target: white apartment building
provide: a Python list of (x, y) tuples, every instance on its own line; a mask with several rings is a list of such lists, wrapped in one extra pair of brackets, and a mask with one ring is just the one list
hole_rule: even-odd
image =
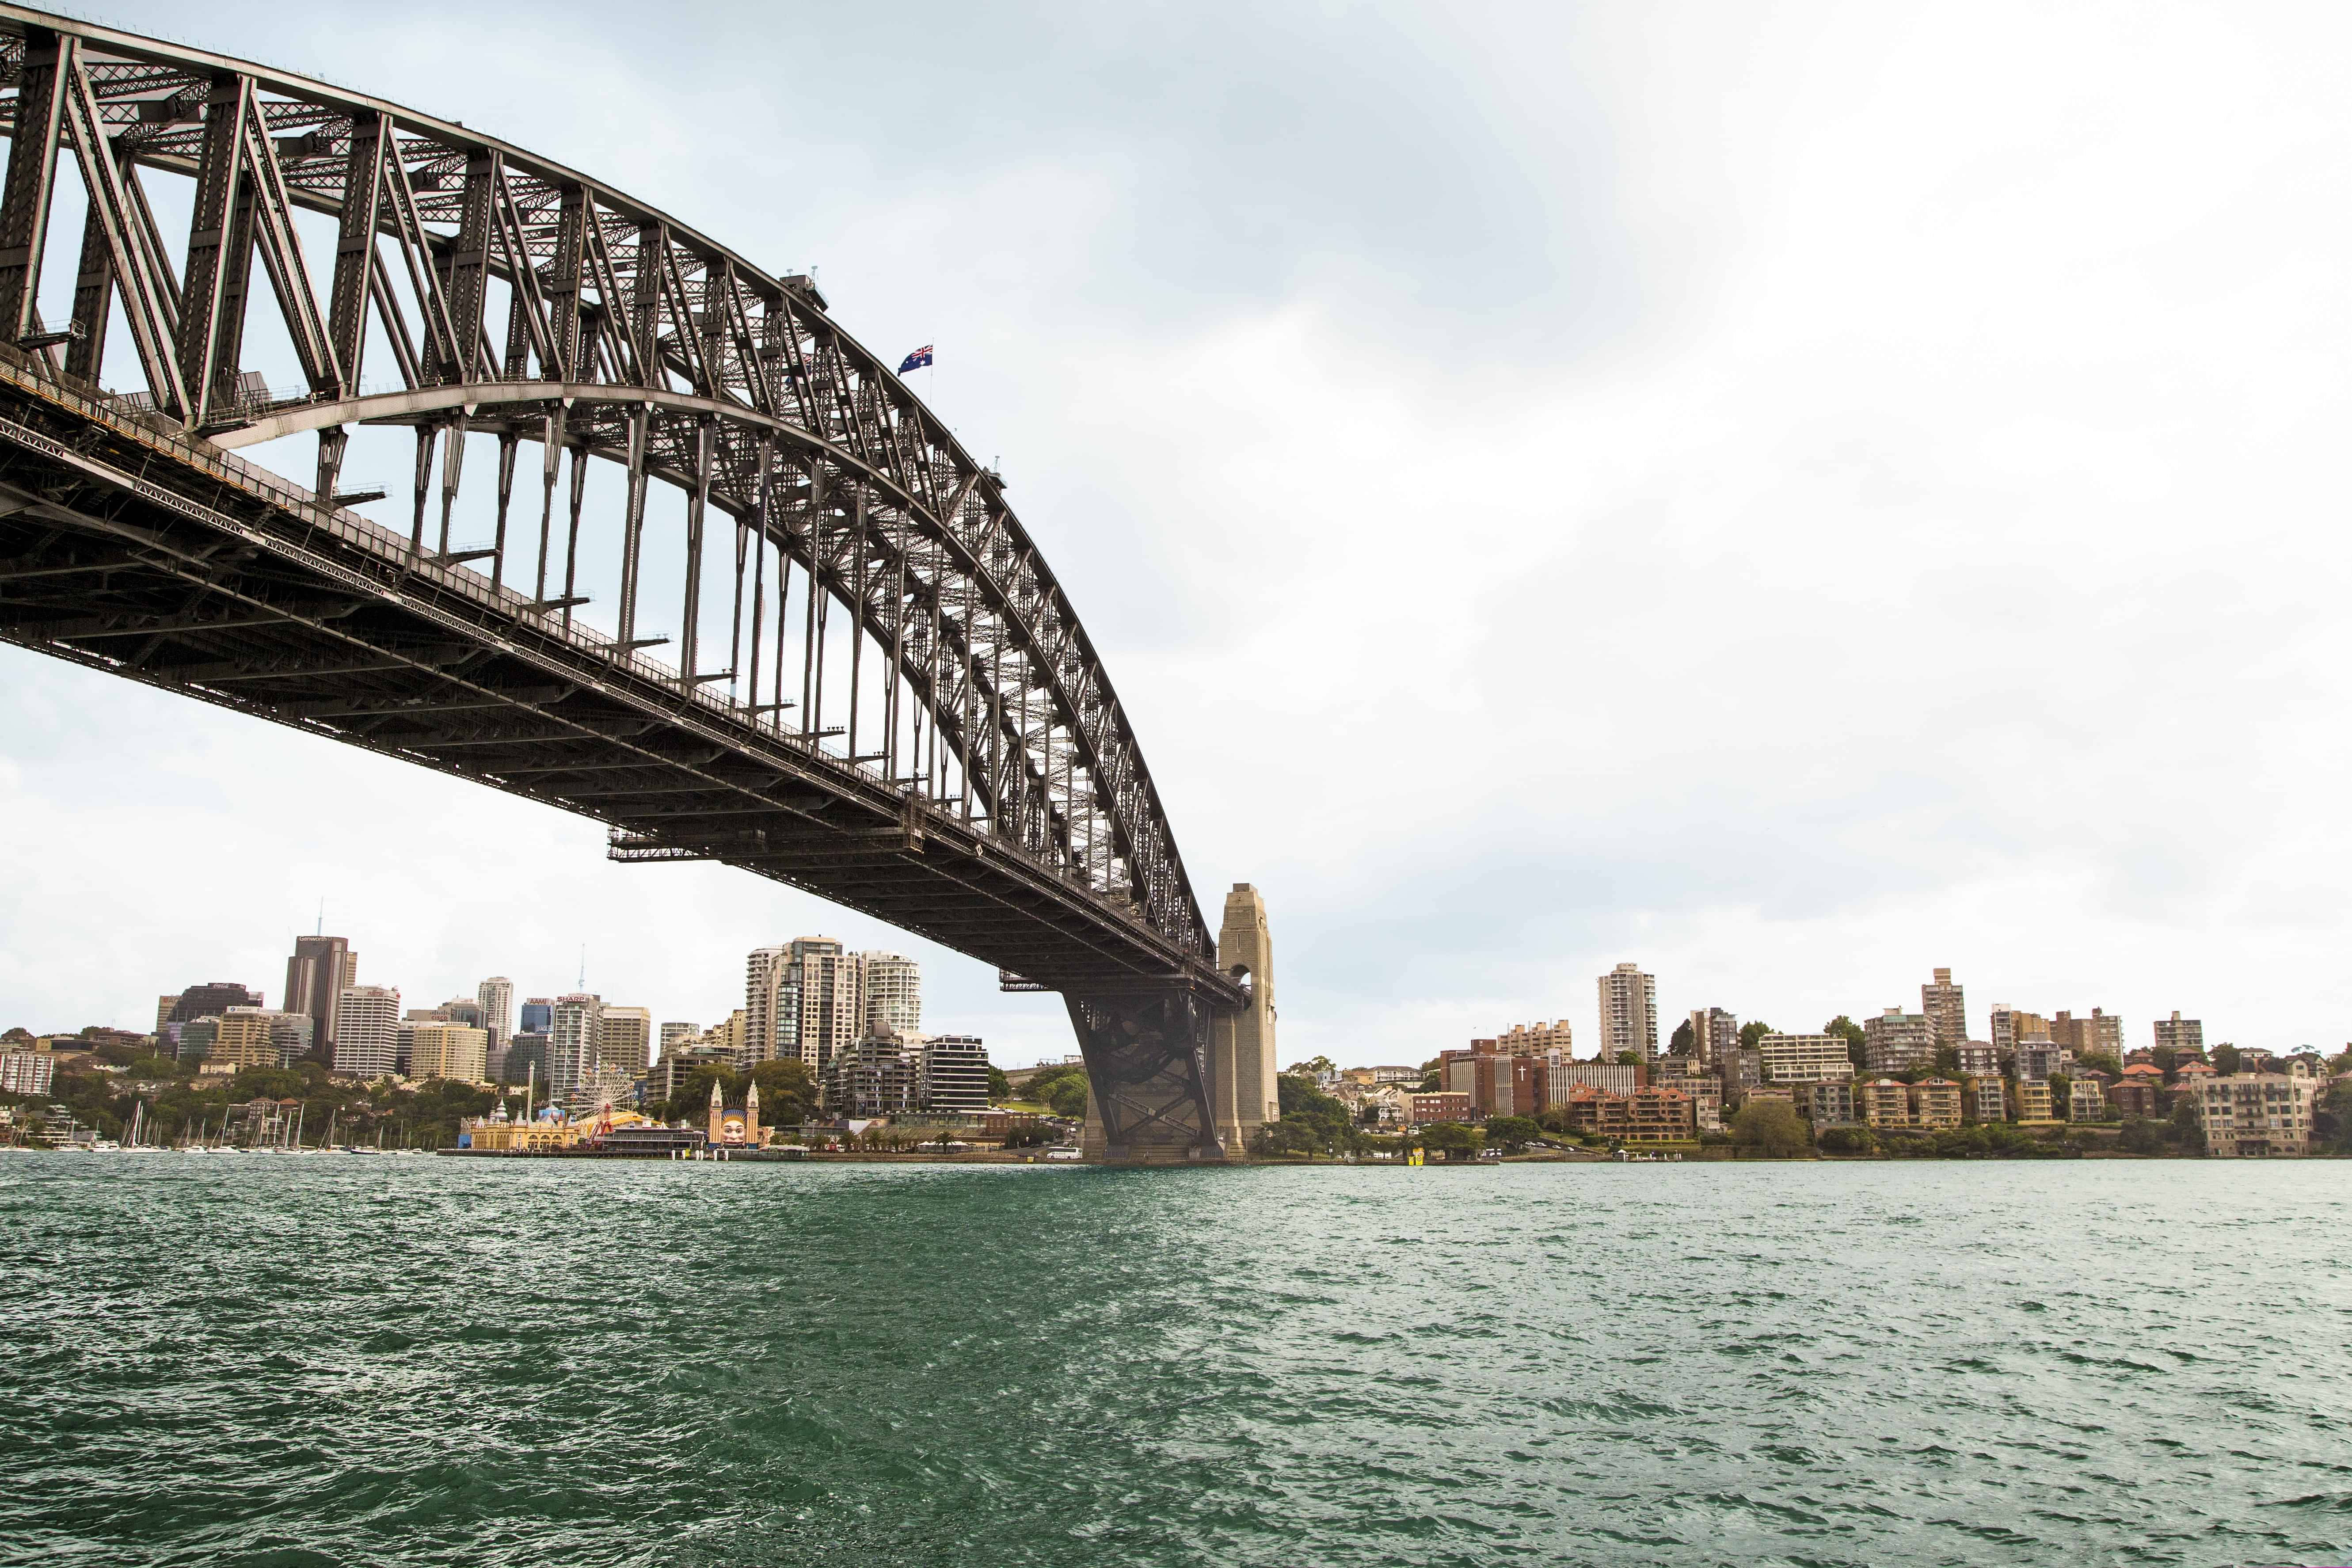
[(553, 1099), (565, 1100), (580, 1092), (596, 1078), (600, 1063), (602, 998), (596, 994), (574, 993), (556, 997), (552, 1005), (547, 1049), (549, 1091)]
[(2002, 1075), (1999, 1049), (1988, 1041), (1965, 1041), (1958, 1047), (1958, 1071), (1965, 1079), (1988, 1078), (1997, 1079)]
[(1654, 1060), (1659, 1053), (1654, 976), (1643, 972), (1636, 963), (1621, 963), (1609, 973), (1599, 976), (1599, 1023), (1598, 1057), (1602, 1062), (1614, 1062), (1622, 1052), (1633, 1052), (1644, 1063)]
[(1688, 1016), (1693, 1037), (1691, 1053), (1702, 1062), (1712, 1065), (1727, 1059), (1740, 1049), (1739, 1025), (1736, 1016), (1719, 1006), (1693, 1010)]
[(1765, 1083), (1811, 1083), (1852, 1080), (1854, 1073), (1847, 1041), (1839, 1036), (1767, 1033), (1759, 1037), (1757, 1047)]
[(1868, 1071), (1881, 1074), (1933, 1066), (1937, 1044), (1933, 1021), (1926, 1015), (1906, 1015), (1897, 1007), (1888, 1007), (1880, 1015), (1864, 1021)]
[(391, 1076), (397, 1068), (402, 999), (397, 988), (354, 984), (341, 991), (335, 1009), (336, 1029), (331, 1067), (337, 1073), (367, 1079)]
[(928, 1037), (922, 1041), (919, 1055), (919, 1092), (922, 1108), (934, 1112), (979, 1112), (988, 1108), (989, 1061), (981, 1037), (949, 1035)]
[(870, 1032), (886, 1032), (911, 1037), (921, 1033), (921, 985), (919, 962), (902, 955), (877, 951), (857, 954), (864, 989), (864, 1027)]
[(478, 984), (477, 1000), (481, 1011), (481, 1026), (488, 1034), (490, 1046), (495, 1048), (510, 1041), (514, 1031), (515, 988), (511, 980), (502, 976), (495, 976), (484, 980)]
[[(756, 949), (747, 959), (745, 1054), (740, 1067), (775, 1059), (798, 1059), (819, 1073), (835, 1054), (858, 1039), (866, 1026), (865, 963), (862, 955), (850, 953), (835, 939), (805, 936), (783, 945)], [(919, 979), (912, 1005), (919, 1013)], [(902, 995), (895, 1005), (903, 1006), (908, 999)]]
[(2153, 1021), (2154, 1043), (2157, 1048), (2169, 1047), (2176, 1051), (2201, 1055), (2203, 1051), (2202, 1026), (2200, 1019), (2183, 1019), (2178, 1009), (2171, 1012), (2170, 1018)]

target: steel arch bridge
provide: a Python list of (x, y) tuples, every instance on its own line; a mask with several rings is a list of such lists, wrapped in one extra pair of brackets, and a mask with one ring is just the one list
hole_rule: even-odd
[[(1096, 646), (1006, 500), (1002, 477), (976, 462), (894, 374), (834, 322), (810, 277), (773, 275), (661, 211), (519, 147), (394, 104), (230, 58), (0, 3), (0, 104), (9, 135), (0, 238), (0, 639), (604, 819), (617, 860), (714, 859), (803, 888), (1000, 966), (1009, 984), (1063, 992), (1086, 1054), (1109, 1156), (1158, 1161), (1235, 1154), (1272, 1099), (1270, 1009), (1261, 937), (1240, 974), (1223, 971), (1150, 772)], [(414, 431), (406, 531), (362, 517), (341, 473), (353, 426)], [(591, 626), (583, 520), (598, 461), (619, 479), (617, 591)], [(656, 546), (683, 561), (676, 639), (638, 635)], [(315, 431), (318, 457), (310, 489), (233, 456), (232, 448)], [(248, 323), (282, 331), (303, 384), (274, 393), (246, 367)], [(496, 496), (488, 543), (452, 543), (465, 479)], [(169, 181), (190, 214), (177, 245), (150, 195)], [(72, 261), (47, 231), (79, 197), (81, 231)], [(70, 277), (70, 315), (43, 319), (44, 263), (57, 300)]]

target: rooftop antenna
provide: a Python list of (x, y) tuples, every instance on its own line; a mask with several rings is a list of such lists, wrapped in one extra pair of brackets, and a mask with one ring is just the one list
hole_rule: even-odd
[(320, 903), (317, 926), (314, 935), (323, 936), (323, 912), (325, 900), (322, 894)]
[(580, 969), (577, 988), (580, 992), (584, 993), (584, 968), (585, 948), (583, 943), (581, 948)]

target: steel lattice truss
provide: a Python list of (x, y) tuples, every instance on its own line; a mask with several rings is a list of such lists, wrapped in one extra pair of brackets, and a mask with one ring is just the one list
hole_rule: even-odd
[[(0, 332), (68, 384), (110, 388), (113, 405), (223, 447), (319, 431), (318, 502), (334, 506), (349, 425), (398, 423), (416, 431), (411, 581), (488, 577), (492, 604), (512, 606), (573, 647), (594, 640), (572, 624), (586, 463), (609, 460), (627, 476), (617, 637), (600, 647), (629, 676), (658, 668), (690, 710), (869, 777), (903, 799), (907, 839), (951, 832), (1017, 856), (1092, 902), (1098, 919), (1148, 931), (1179, 968), (1204, 968), (1214, 952), (1131, 728), (1086, 630), (987, 468), (976, 463), (895, 375), (832, 321), (809, 279), (773, 276), (653, 208), (520, 149), (394, 105), (248, 63), (0, 4), (0, 85), (12, 142), (0, 210)], [(646, 661), (635, 630), (650, 482), (684, 492), (688, 560), (675, 665)], [(35, 306), (53, 195), (68, 165), (88, 195), (72, 320), (44, 323)], [(453, 555), (448, 536), (467, 434), (498, 437), (496, 545)], [(756, 860), (729, 832), (640, 815), (614, 824), (617, 856)], [(263, 292), (282, 319), (307, 387), (271, 396), (242, 371), (247, 315)], [(730, 589), (703, 580), (703, 534), (715, 510), (736, 528), (734, 626), (724, 658), (697, 644), (703, 596)], [(846, 711), (826, 712), (829, 617), (853, 626), (845, 657), (888, 672), (875, 700), (870, 666), (851, 671)], [(169, 244), (148, 197), (159, 175), (193, 181), (194, 215), (184, 247)], [(335, 253), (306, 255), (294, 215), (305, 209), (335, 218)], [(540, 525), (530, 558), (508, 559), (509, 514), (536, 500)], [(515, 496), (519, 447), (540, 447), (539, 496)], [(5, 635), (84, 658), (91, 648), (16, 628)], [(137, 363), (109, 366), (105, 345), (118, 319)], [(784, 645), (786, 608), (804, 604), (805, 636)]]

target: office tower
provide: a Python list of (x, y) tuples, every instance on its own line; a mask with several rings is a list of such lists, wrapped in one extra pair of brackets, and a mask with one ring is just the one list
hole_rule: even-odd
[(1885, 1073), (1933, 1066), (1937, 1047), (1934, 1024), (1926, 1015), (1906, 1015), (1897, 1007), (1888, 1007), (1879, 1016), (1866, 1019), (1864, 1025), (1868, 1071)]
[(2027, 1037), (2049, 1038), (2049, 1021), (2042, 1016), (2014, 1009), (2008, 1003), (1995, 1003), (1990, 1015), (1990, 1029), (1991, 1042), (2005, 1058), (2013, 1052), (2019, 1040)]
[(1599, 977), (1599, 1060), (1613, 1063), (1621, 1053), (1630, 1051), (1647, 1063), (1658, 1056), (1654, 976), (1642, 972), (1637, 963), (1621, 963), (1611, 973)]
[(532, 1083), (544, 1086), (549, 1080), (548, 1047), (550, 1037), (544, 1032), (517, 1032), (505, 1048), (502, 1060), (498, 1064), (498, 1081), (512, 1085)]
[(172, 1014), (179, 1000), (178, 994), (169, 994), (159, 996), (156, 1016), (154, 1033), (162, 1035), (166, 1025), (172, 1021)]
[(693, 1039), (703, 1032), (699, 1025), (691, 1022), (678, 1021), (664, 1021), (659, 1027), (659, 1057), (667, 1058), (674, 1049)]
[(214, 982), (186, 988), (176, 1000), (164, 1021), (184, 1023), (203, 1017), (223, 1016), (231, 1007), (258, 1008), (265, 1005), (261, 993), (237, 983)]
[(1739, 1026), (1736, 1016), (1722, 1008), (1694, 1009), (1689, 1016), (1692, 1040), (1691, 1054), (1703, 1064), (1715, 1065), (1740, 1048)]
[(2054, 1042), (2070, 1049), (2077, 1057), (2095, 1054), (2112, 1056), (2120, 1064), (2123, 1052), (2121, 1016), (2105, 1014), (2096, 1007), (2088, 1018), (2077, 1018), (2063, 1009), (2049, 1023), (2049, 1036)]
[(2203, 1048), (2201, 1020), (2182, 1018), (2179, 1011), (2174, 1009), (2169, 1018), (2154, 1020), (2154, 1044), (2158, 1048), (2169, 1048), (2179, 1052), (2202, 1056)]
[(490, 1047), (494, 1049), (503, 1047), (513, 1032), (514, 985), (510, 980), (502, 976), (494, 976), (481, 981), (477, 989), (477, 999), (482, 1010), (482, 1026), (490, 1037)]
[[(256, 1006), (233, 1006), (214, 1019), (190, 1021), (215, 1026), (200, 1034), (205, 1058), (216, 1069), (225, 1065), (237, 1068), (286, 1066), (310, 1053), (312, 1020), (308, 1016)], [(183, 1030), (183, 1044), (187, 1044), (187, 1034)]]
[(331, 1046), (333, 1071), (367, 1079), (388, 1076), (396, 1070), (401, 1013), (399, 990), (390, 987), (351, 985), (341, 990), (332, 1011), (337, 1033)]
[(1923, 1013), (1931, 1021), (1937, 1047), (1958, 1047), (1968, 1039), (1963, 987), (1951, 980), (1951, 971), (1948, 968), (1935, 968), (1933, 981), (1922, 987)]
[(441, 1019), (448, 1022), (463, 1024), (487, 1031), (487, 1021), (483, 1006), (477, 998), (459, 996), (445, 1002), (436, 1010)]
[(922, 1042), (920, 1059), (920, 1089), (923, 1107), (932, 1112), (970, 1113), (984, 1110), (988, 1104), (989, 1062), (982, 1037), (961, 1035), (929, 1037)]
[(1502, 1054), (1537, 1056), (1555, 1049), (1572, 1056), (1572, 1030), (1569, 1021), (1563, 1019), (1548, 1023), (1539, 1020), (1530, 1025), (1515, 1025), (1492, 1040), (1493, 1048)]
[(857, 955), (863, 973), (865, 1029), (882, 1030), (910, 1037), (919, 1033), (921, 1021), (919, 965), (917, 961), (895, 953), (870, 952)]
[(418, 1023), (414, 1029), (409, 1076), (418, 1079), (440, 1079), (476, 1083), (486, 1079), (488, 1035), (485, 1029), (461, 1022)]
[(642, 1007), (607, 1005), (601, 1010), (598, 1027), (598, 1065), (604, 1072), (630, 1076), (645, 1071), (651, 1065), (653, 1020), (649, 1010)]
[(599, 1069), (601, 997), (593, 994), (577, 993), (559, 996), (552, 1004), (547, 1051), (547, 1080), (551, 1098), (563, 1099), (575, 1094), (593, 1082)]
[(552, 1011), (552, 999), (542, 997), (529, 998), (522, 1005), (517, 1028), (519, 1033), (525, 1032), (547, 1033), (551, 1027)]
[(1759, 1037), (1756, 1049), (1763, 1081), (1770, 1083), (1811, 1083), (1850, 1080), (1854, 1074), (1847, 1040), (1842, 1036), (1766, 1033)]
[(740, 1066), (775, 1059), (799, 1059), (817, 1073), (862, 1033), (865, 1016), (862, 961), (833, 939), (801, 938), (782, 946), (759, 948), (748, 956), (744, 1038)]
[(312, 1018), (312, 1055), (322, 1061), (332, 1062), (341, 994), (357, 984), (357, 954), (350, 950), (346, 938), (318, 936), (297, 936), (288, 967), (282, 1005), (285, 1011), (305, 1013)]

